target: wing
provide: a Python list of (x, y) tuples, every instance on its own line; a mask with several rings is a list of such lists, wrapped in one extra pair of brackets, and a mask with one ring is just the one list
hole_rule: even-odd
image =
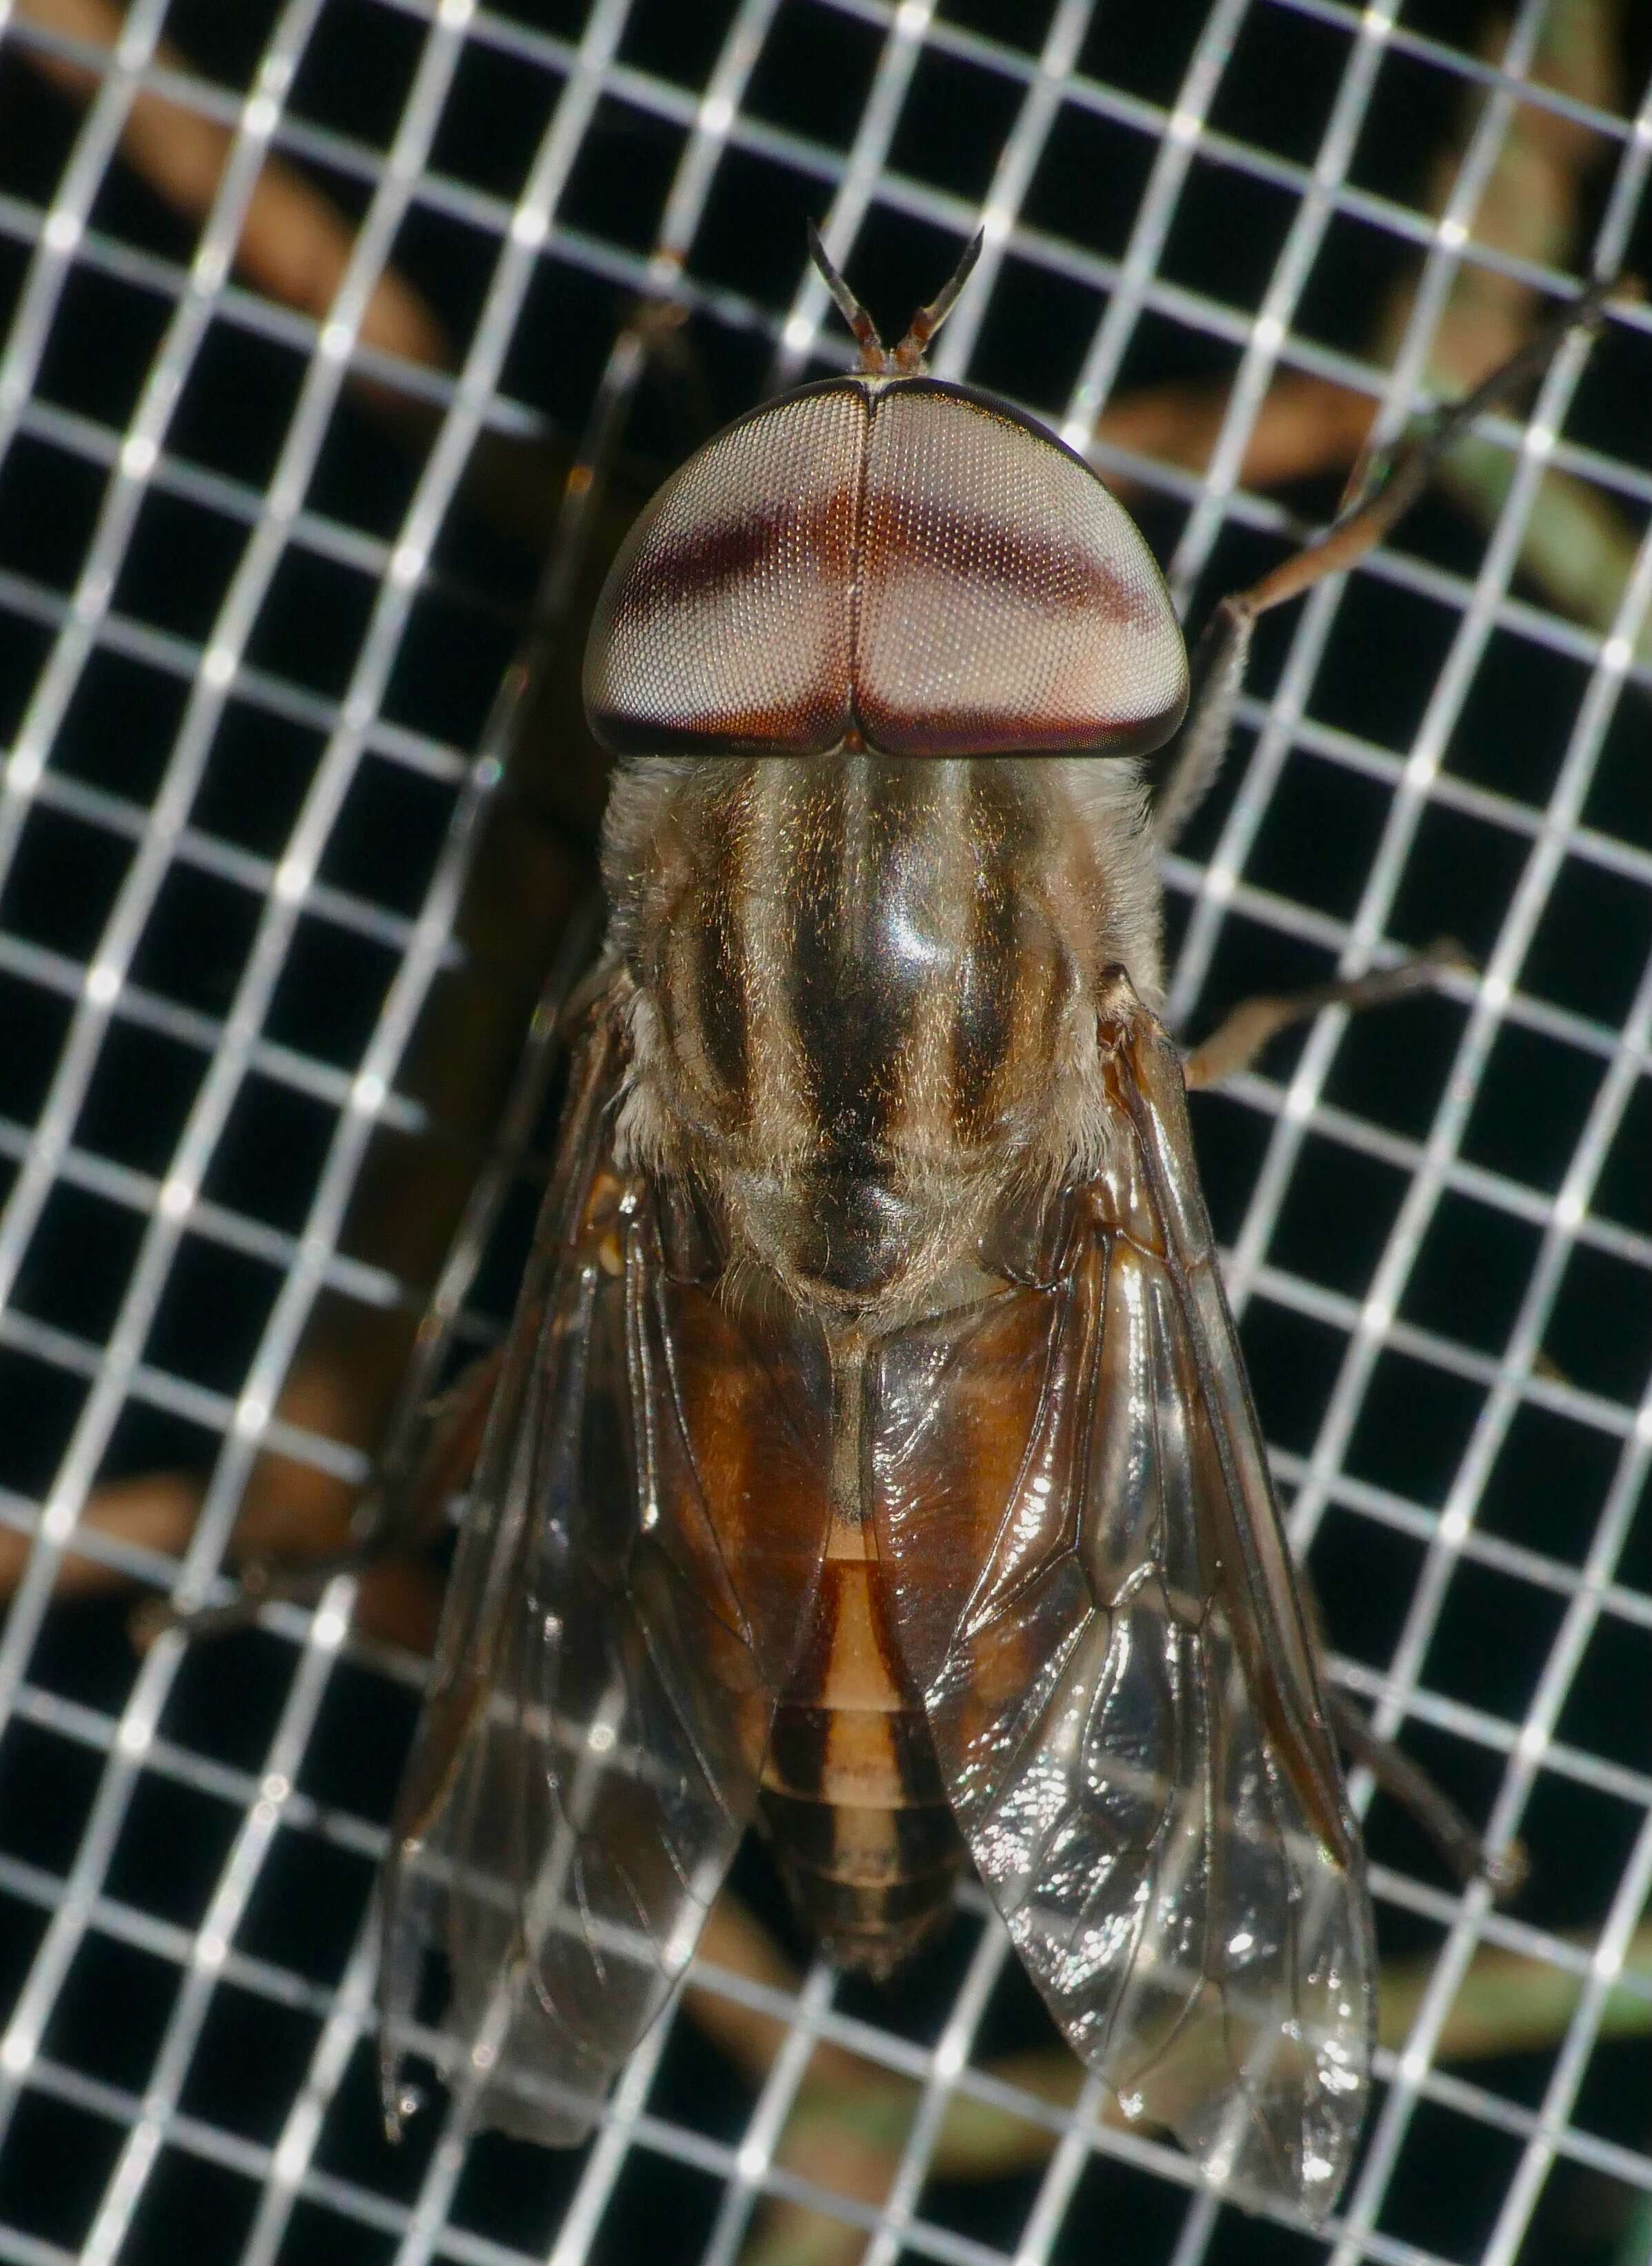
[(1130, 2116), (1172, 2128), (1208, 2172), (1320, 2215), (1334, 2201), (1360, 2126), (1371, 2043), (1370, 1919), (1362, 1867), (1194, 1166), (1174, 1051), (1121, 980), (1118, 1010), (1104, 1030), (1110, 1163), (1078, 1196), (1064, 1256), (977, 1302), (903, 1332), (885, 1346), (874, 1384), (870, 1458), (876, 1530), (903, 1660), (920, 1689), (953, 1808), (1020, 1955), (1070, 2041)]
[(611, 1001), (581, 1049), (552, 1177), (480, 1452), (423, 1714), (403, 1783), (385, 1883), (381, 2050), (392, 2119), (400, 2043), (413, 2019), (426, 1949), (444, 1953), (452, 1975), (446, 2028), (481, 2120), (545, 2142), (583, 2138), (613, 2076), (671, 1993), (754, 1807), (773, 1707), (811, 1610), (826, 1534), (830, 1385), (819, 1334), (784, 1302), (744, 1306), (726, 1291), (683, 1191), (653, 1188), (615, 1170), (612, 1134), (625, 1050)]

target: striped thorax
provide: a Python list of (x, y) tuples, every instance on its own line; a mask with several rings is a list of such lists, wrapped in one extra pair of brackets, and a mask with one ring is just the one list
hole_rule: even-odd
[(618, 946), (635, 981), (632, 1075), (622, 1134), (627, 1159), (653, 1174), (694, 1182), (734, 1260), (750, 1261), (822, 1314), (874, 1333), (939, 1293), (1005, 1218), (1035, 1210), (1038, 1196), (1094, 1162), (1102, 1120), (1094, 1031), (1099, 971), (1122, 963), (1149, 998), (1158, 988), (1158, 903), (1140, 790), (1132, 764), (961, 758), (926, 763), (836, 752), (793, 762), (696, 759), (627, 764), (613, 792), (606, 849)]

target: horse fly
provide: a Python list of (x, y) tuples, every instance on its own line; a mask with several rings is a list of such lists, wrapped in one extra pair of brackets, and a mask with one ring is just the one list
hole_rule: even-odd
[[(1217, 612), (1192, 671), (1162, 578), (1134, 524), (1078, 456), (1001, 401), (925, 374), (924, 351), (974, 259), (888, 351), (815, 242), (816, 259), (860, 347), (859, 369), (761, 406), (713, 439), (654, 497), (616, 559), (590, 632), (584, 681), (591, 725), (619, 760), (605, 830), (608, 941), (581, 1009), (557, 1159), (511, 1334), (497, 1364), (428, 1698), (398, 1806), (381, 1985), (389, 2115), (427, 1947), (447, 1954), (460, 2077), (483, 2119), (547, 2141), (577, 2141), (683, 1970), (743, 1831), (762, 1824), (800, 1914), (835, 1962), (884, 1976), (943, 1920), (967, 1852), (1061, 2030), (1132, 2120), (1174, 2132), (1212, 2178), (1321, 2215), (1334, 2202), (1360, 2127), (1371, 2039), (1371, 1921), (1360, 1851), (1194, 1166), (1179, 1058), (1162, 1029), (1159, 852), (1220, 760), (1254, 616), (1372, 541), (1485, 390), (1444, 422), (1428, 452), (1313, 548)], [(1140, 760), (1181, 731), (1154, 806)]]

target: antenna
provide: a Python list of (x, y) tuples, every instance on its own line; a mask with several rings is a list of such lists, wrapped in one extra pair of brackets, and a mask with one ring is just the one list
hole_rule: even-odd
[(870, 374), (882, 374), (889, 366), (889, 356), (870, 317), (851, 290), (828, 253), (813, 219), (807, 223), (810, 254), (838, 310), (844, 317), (859, 347), (861, 369)]
[(904, 375), (921, 369), (926, 347), (954, 306), (982, 252), (985, 230), (978, 231), (966, 247), (950, 279), (935, 299), (915, 314), (907, 333), (888, 360), (888, 366)]

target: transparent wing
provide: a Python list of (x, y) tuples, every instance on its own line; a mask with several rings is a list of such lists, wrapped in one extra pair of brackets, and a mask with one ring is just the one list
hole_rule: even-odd
[(1078, 2053), (1114, 2090), (1127, 2116), (1172, 2129), (1209, 2173), (1319, 2215), (1334, 2201), (1359, 2129), (1371, 2046), (1370, 1923), (1362, 1868), (1194, 1170), (1175, 1055), (1130, 994), (1123, 993), (1106, 1046), (1113, 1154), (1107, 1171), (1081, 1194), (1062, 1262), (897, 1336), (884, 1347), (874, 1381), (869, 1454), (876, 1526), (903, 1659), (920, 1688), (954, 1809), (1023, 1961)]
[(453, 2081), (468, 2088), (479, 2119), (543, 2141), (574, 2142), (589, 2131), (610, 2081), (670, 1995), (753, 1809), (772, 1709), (811, 1608), (825, 1539), (830, 1384), (818, 1334), (782, 1304), (749, 1309), (725, 1294), (704, 1245), (670, 1228), (669, 1194), (625, 1181), (613, 1169), (610, 1133), (623, 1056), (612, 1018), (601, 1018), (579, 1060), (553, 1179), (485, 1436), (426, 1705), (398, 1803), (381, 1981), (387, 2099), (395, 2099), (397, 2056), (413, 2015), (427, 1949), (444, 1954), (451, 1973), (446, 2025), (456, 2051)]

